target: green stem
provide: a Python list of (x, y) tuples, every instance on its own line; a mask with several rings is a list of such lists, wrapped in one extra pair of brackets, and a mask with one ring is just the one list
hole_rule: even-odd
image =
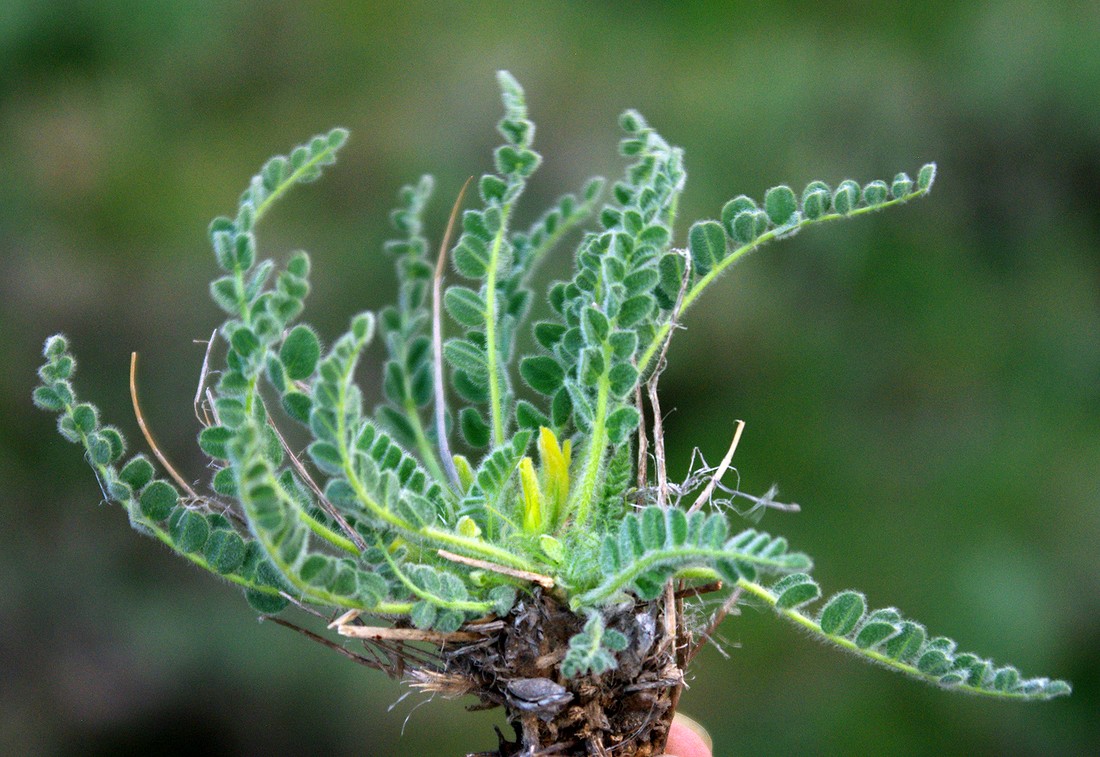
[(529, 562), (503, 549), (482, 541), (465, 537), (429, 526), (416, 527), (377, 502), (367, 489), (354, 467), (348, 441), (349, 436), (344, 409), (348, 387), (355, 365), (355, 361), (349, 361), (348, 367), (339, 382), (340, 393), (336, 415), (337, 419), (336, 437), (342, 463), (342, 471), (359, 501), (374, 515), (391, 527), (397, 529), (415, 541), (429, 540), (444, 543), (469, 556), (475, 556), (514, 568), (531, 571), (533, 567)]
[(196, 565), (213, 574), (245, 588), (254, 590), (269, 595), (276, 596), (280, 595), (280, 589), (268, 585), (256, 583), (238, 574), (222, 574), (208, 562), (200, 553), (185, 553), (178, 550), (168, 533), (158, 526), (144, 518), (138, 518), (139, 522), (151, 532), (155, 537), (178, 554)]
[(716, 560), (729, 560), (750, 563), (766, 570), (781, 571), (791, 571), (785, 562), (779, 559), (763, 558), (758, 555), (714, 548), (681, 546), (673, 548), (653, 550), (633, 561), (622, 570), (606, 578), (603, 583), (575, 598), (573, 602), (574, 606), (594, 606), (606, 601), (625, 589), (641, 575), (663, 564), (678, 563), (691, 563), (690, 567), (700, 567), (700, 563), (705, 563)]
[(607, 442), (606, 421), (610, 391), (610, 384), (607, 367), (610, 362), (605, 346), (605, 369), (599, 380), (596, 409), (580, 485), (574, 491), (567, 511), (576, 512), (576, 527), (584, 528), (587, 524), (601, 471), (604, 453)]
[(490, 446), (494, 447), (502, 443), (504, 438), (504, 411), (502, 404), (500, 381), (499, 356), (496, 331), (497, 312), (496, 293), (497, 278), (501, 248), (504, 244), (508, 218), (511, 208), (510, 204), (501, 207), (501, 219), (491, 251), (486, 274), (486, 298), (485, 329), (487, 356), (487, 366), (492, 436)]
[(319, 164), (330, 156), (334, 150), (330, 145), (319, 152), (301, 166), (295, 170), (266, 197), (255, 210), (253, 225), (255, 225), (276, 200), (305, 175), (310, 172)]
[(554, 231), (546, 236), (540, 245), (531, 251), (520, 281), (520, 285), (526, 285), (541, 258), (550, 250), (554, 248), (561, 239), (589, 216), (597, 202), (598, 196), (582, 204), (566, 220), (559, 222)]
[[(831, 213), (812, 219), (805, 218), (795, 225), (778, 227), (764, 233), (751, 242), (740, 247), (724, 258), (702, 277), (685, 293), (677, 317), (681, 317), (707, 286), (730, 266), (752, 251), (775, 239), (792, 234), (806, 226), (854, 217), (880, 210), (903, 203), (927, 193), (927, 189), (919, 189), (911, 193), (873, 206), (858, 208), (847, 214)], [(638, 365), (639, 373), (644, 374), (651, 361), (668, 335), (671, 328), (671, 320), (662, 324), (639, 358)]]
[(400, 602), (380, 601), (371, 611), (372, 614), (385, 615), (394, 615), (407, 616), (411, 611), (414, 604), (410, 602)]
[(341, 534), (331, 529), (304, 511), (298, 511), (298, 516), (313, 533), (335, 547), (353, 555), (358, 556), (361, 552), (357, 545)]
[(383, 545), (378, 546), (391, 569), (402, 584), (413, 594), (419, 598), (441, 608), (463, 612), (467, 611), (479, 613), (488, 612), (494, 605), (489, 602), (480, 602), (464, 600), (447, 600), (422, 589), (414, 583), (404, 574)]
[[(922, 672), (916, 667), (871, 649), (861, 648), (848, 638), (829, 634), (823, 631), (819, 623), (796, 609), (778, 609), (779, 613), (810, 632), (834, 645), (889, 668), (933, 684), (939, 684), (939, 678)], [(1024, 693), (992, 690), (966, 683), (958, 683), (951, 688), (970, 693), (1008, 700), (1025, 700), (1033, 698)], [(737, 586), (743, 590), (775, 608), (778, 597), (762, 585), (740, 578)]]

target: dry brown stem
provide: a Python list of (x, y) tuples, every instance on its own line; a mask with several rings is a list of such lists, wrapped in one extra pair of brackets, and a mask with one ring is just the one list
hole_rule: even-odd
[(552, 589), (556, 583), (551, 577), (533, 572), (512, 568), (487, 561), (464, 556), (440, 549), (436, 553), (445, 559), (458, 563), (499, 573), (540, 585), (547, 589)]
[(163, 454), (156, 443), (154, 438), (146, 423), (140, 407), (136, 383), (136, 373), (138, 358), (138, 352), (132, 352), (131, 357), (129, 379), (129, 388), (134, 412), (140, 429), (146, 441), (156, 458), (183, 490), (193, 499), (201, 499), (183, 477), (178, 473)]

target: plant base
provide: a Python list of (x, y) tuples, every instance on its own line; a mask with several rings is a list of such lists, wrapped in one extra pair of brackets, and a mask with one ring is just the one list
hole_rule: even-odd
[(626, 635), (630, 645), (618, 655), (618, 668), (605, 673), (564, 679), (560, 669), (570, 638), (584, 627), (585, 619), (574, 614), (548, 595), (538, 593), (519, 602), (493, 635), (478, 643), (448, 645), (442, 656), (446, 666), (441, 672), (420, 668), (406, 672), (406, 679), (415, 687), (448, 695), (475, 695), (482, 701), (470, 709), (504, 706), (515, 733), (513, 742), (498, 732), (498, 749), (480, 753), (477, 757), (536, 757), (540, 755), (631, 755), (649, 757), (662, 754), (683, 682), (682, 672), (676, 661), (675, 631), (670, 632), (661, 601), (629, 606), (607, 617), (607, 625)]

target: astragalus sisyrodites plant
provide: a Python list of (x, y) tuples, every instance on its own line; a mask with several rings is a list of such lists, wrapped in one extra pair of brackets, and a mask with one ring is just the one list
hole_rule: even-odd
[[(123, 436), (72, 391), (74, 363), (64, 336), (49, 338), (34, 401), (59, 415), (60, 434), (83, 447), (106, 498), (123, 506), (134, 528), (160, 540), (190, 561), (242, 587), (255, 610), (296, 629), (278, 614), (292, 604), (324, 619), (339, 638), (299, 629), (361, 662), (429, 691), (478, 697), (485, 706), (504, 706), (516, 735), (491, 754), (660, 754), (689, 664), (720, 622), (741, 600), (764, 604), (829, 644), (940, 687), (1005, 699), (1047, 699), (1071, 691), (1065, 681), (1021, 677), (1015, 669), (963, 651), (892, 608), (871, 609), (861, 593), (845, 590), (823, 601), (808, 558), (775, 536), (730, 522), (786, 505), (741, 493), (724, 484), (741, 426), (720, 466), (698, 466), (675, 486), (667, 478), (656, 386), (669, 340), (685, 313), (716, 278), (754, 249), (812, 225), (867, 214), (927, 194), (935, 167), (866, 184), (812, 182), (800, 194), (778, 185), (759, 202), (741, 195), (722, 207), (720, 218), (692, 224), (683, 249), (674, 245), (673, 225), (685, 178), (682, 156), (633, 111), (623, 114), (621, 152), (633, 161), (602, 203), (603, 181), (593, 179), (578, 196), (565, 195), (527, 230), (515, 230), (512, 213), (541, 157), (531, 149), (534, 132), (518, 82), (502, 72), (504, 144), (495, 151), (495, 170), (476, 182), (480, 207), (463, 212), (457, 242), (431, 256), (420, 218), (434, 186), (429, 176), (402, 190), (392, 221), (400, 237), (387, 245), (400, 277), (396, 304), (377, 315), (359, 314), (327, 350), (311, 326), (296, 324), (308, 290), (309, 257), (297, 252), (281, 267), (257, 254), (257, 226), (291, 186), (317, 179), (346, 139), (337, 129), (268, 162), (241, 197), (237, 214), (214, 220), (209, 234), (221, 274), (210, 291), (228, 318), (217, 331), (224, 367), (203, 366), (196, 408), (204, 426), (197, 441), (216, 469), (209, 487), (194, 488), (161, 458), (164, 475), (141, 453), (124, 462)], [(564, 236), (594, 215), (597, 227), (578, 242), (573, 278), (536, 297), (529, 284), (537, 265)], [(387, 356), (379, 377), (385, 400), (368, 416), (355, 376), (361, 355), (377, 331)], [(533, 325), (537, 354), (515, 356), (516, 337), (537, 299), (549, 303), (549, 317)], [(300, 457), (276, 427), (296, 423), (313, 439)], [(442, 285), (447, 261), (466, 283)]]

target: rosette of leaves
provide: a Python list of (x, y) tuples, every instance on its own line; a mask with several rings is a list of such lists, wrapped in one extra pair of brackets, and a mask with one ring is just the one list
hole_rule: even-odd
[[(226, 317), (218, 331), (225, 361), (206, 391), (198, 443), (216, 469), (207, 489), (194, 491), (179, 474), (160, 472), (144, 453), (127, 458), (122, 434), (72, 389), (75, 361), (63, 336), (48, 339), (33, 401), (59, 417), (59, 433), (82, 448), (107, 499), (124, 507), (134, 528), (164, 543), (191, 562), (240, 586), (257, 611), (296, 628), (279, 614), (291, 604), (328, 617), (344, 644), (307, 632), (360, 661), (435, 692), (470, 694), (506, 708), (517, 738), (501, 742), (499, 753), (660, 754), (689, 661), (740, 599), (754, 598), (824, 641), (870, 661), (945, 688), (1006, 699), (1046, 699), (1070, 692), (1066, 682), (1032, 677), (958, 648), (892, 608), (870, 610), (862, 593), (845, 590), (822, 602), (810, 559), (777, 536), (736, 525), (713, 496), (729, 463), (695, 476), (670, 499), (661, 455), (652, 460), (659, 486), (647, 486), (649, 461), (634, 454), (645, 441), (643, 386), (653, 398), (662, 355), (675, 326), (716, 278), (757, 247), (817, 224), (871, 213), (927, 194), (936, 175), (933, 163), (886, 181), (773, 187), (758, 201), (742, 194), (687, 230), (683, 248), (675, 244), (676, 209), (686, 178), (683, 156), (633, 111), (623, 114), (621, 152), (631, 163), (601, 205), (603, 181), (591, 180), (578, 195), (566, 194), (526, 229), (516, 230), (513, 211), (539, 161), (523, 91), (510, 74), (499, 74), (505, 110), (492, 170), (477, 181), (477, 207), (464, 211), (457, 243), (433, 261), (422, 217), (434, 186), (429, 176), (402, 190), (391, 219), (399, 237), (386, 245), (399, 274), (396, 303), (376, 316), (362, 312), (326, 347), (313, 327), (298, 322), (309, 288), (310, 259), (299, 251), (281, 265), (258, 254), (257, 226), (290, 187), (318, 179), (348, 137), (338, 128), (267, 162), (244, 191), (234, 216), (215, 219), (209, 233), (220, 273), (210, 290)], [(539, 262), (593, 214), (595, 227), (578, 237), (573, 277), (536, 296), (530, 279)], [(380, 376), (384, 402), (368, 415), (355, 376), (377, 329), (386, 354)], [(305, 456), (295, 455), (278, 426), (291, 423), (310, 439)], [(694, 626), (683, 603), (720, 603), (708, 622)], [(539, 347), (534, 354), (515, 355), (516, 334), (530, 326)], [(527, 327), (527, 319), (536, 299), (546, 299), (549, 316)], [(450, 260), (461, 280), (443, 288), (441, 260)], [(703, 489), (690, 507), (679, 504), (692, 489)]]

